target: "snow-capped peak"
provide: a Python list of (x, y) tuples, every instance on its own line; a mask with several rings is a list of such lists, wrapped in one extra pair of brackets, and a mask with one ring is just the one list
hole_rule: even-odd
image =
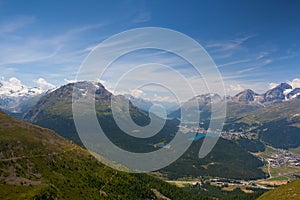
[(36, 95), (41, 94), (45, 91), (40, 88), (36, 87), (31, 88), (26, 86), (22, 84), (21, 83), (18, 79), (14, 78), (10, 78), (8, 81), (2, 80), (0, 82), (0, 96), (13, 97), (28, 96)]
[[(23, 84), (22, 84), (20, 80), (14, 77), (13, 77), (6, 81), (3, 77), (0, 81), (0, 108), (14, 112), (18, 112), (19, 110), (18, 108), (21, 103), (33, 97), (37, 97), (42, 95), (43, 94), (49, 90), (44, 88), (46, 87), (29, 87)], [(36, 83), (42, 82), (44, 84), (39, 86), (43, 86), (47, 83), (44, 79), (40, 78)], [(52, 84), (48, 84), (49, 86), (53, 86)]]

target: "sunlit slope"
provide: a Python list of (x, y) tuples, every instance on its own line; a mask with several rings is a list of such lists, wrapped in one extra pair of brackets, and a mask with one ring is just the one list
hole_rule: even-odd
[(300, 199), (300, 179), (297, 180), (292, 182), (286, 185), (280, 186), (280, 187), (273, 190), (267, 192), (262, 195), (258, 200), (280, 200), (295, 200)]
[(65, 139), (48, 129), (22, 122), (8, 116), (0, 111), (0, 199), (157, 199), (157, 191), (164, 196), (173, 199), (202, 199), (201, 195), (192, 195), (162, 181), (145, 174), (130, 174), (114, 170), (100, 163), (83, 148)]

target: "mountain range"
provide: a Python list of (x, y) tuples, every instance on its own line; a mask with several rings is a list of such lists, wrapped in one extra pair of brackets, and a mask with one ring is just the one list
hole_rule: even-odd
[[(207, 128), (210, 122), (210, 110), (212, 101), (214, 101), (218, 107), (218, 102), (227, 101), (227, 114), (224, 127), (224, 131), (241, 132), (246, 135), (251, 134), (257, 135), (255, 139), (237, 139), (232, 142), (239, 148), (244, 149), (238, 151), (245, 152), (239, 156), (246, 158), (249, 150), (251, 152), (262, 151), (264, 143), (280, 148), (292, 148), (300, 146), (300, 140), (295, 140), (292, 138), (298, 138), (300, 120), (298, 116), (299, 100), (298, 88), (292, 88), (289, 84), (283, 83), (263, 94), (258, 94), (250, 90), (246, 90), (232, 97), (222, 97), (217, 94), (206, 94), (193, 97), (199, 102), (197, 107), (189, 106), (189, 101), (185, 102), (187, 109), (191, 112), (196, 112), (200, 111), (200, 127)], [(161, 148), (173, 138), (178, 129), (178, 118), (180, 118), (180, 108), (168, 115), (169, 119), (162, 130), (156, 135), (150, 138), (143, 140), (124, 134), (118, 127), (112, 115), (111, 106), (111, 99), (114, 95), (107, 91), (101, 83), (89, 82), (76, 83), (79, 91), (78, 95), (90, 98), (95, 98), (96, 111), (99, 122), (104, 131), (108, 133), (109, 139), (122, 148), (135, 152), (149, 152)], [(22, 119), (31, 123), (54, 130), (62, 136), (73, 141), (78, 144), (82, 145), (80, 138), (78, 136), (75, 126), (72, 113), (72, 98), (74, 83), (70, 83), (54, 90), (46, 93), (40, 97), (36, 104), (32, 106), (22, 115)], [(174, 177), (181, 177), (190, 175), (186, 172), (192, 172), (191, 175), (198, 176), (202, 174), (214, 174), (219, 176), (250, 179), (256, 177), (256, 178), (266, 176), (258, 170), (253, 174), (249, 172), (243, 175), (238, 173), (234, 167), (227, 167), (236, 173), (235, 174), (230, 172), (225, 175), (225, 170), (221, 170), (226, 164), (215, 169), (213, 167), (203, 170), (200, 165), (196, 171), (192, 170), (193, 163), (198, 160), (196, 157), (190, 156), (185, 158), (190, 160), (191, 165), (183, 165), (186, 169), (181, 171), (176, 175), (172, 174), (173, 166), (179, 165), (180, 162), (185, 159), (180, 159), (164, 171), (168, 175)], [(137, 124), (142, 125), (146, 125), (150, 122), (149, 113), (146, 108), (142, 109), (136, 105), (146, 105), (151, 106), (150, 102), (139, 99), (134, 99), (135, 104), (130, 101), (130, 115)], [(212, 162), (224, 152), (217, 150), (231, 146), (231, 141), (220, 139), (224, 146), (216, 146), (216, 151), (218, 155), (203, 161), (202, 166), (206, 163)], [(196, 155), (196, 149), (201, 147), (201, 143), (196, 147), (191, 148), (186, 155), (192, 152)], [(96, 87), (95, 94), (84, 90), (88, 87)], [(232, 154), (226, 155), (230, 165), (230, 161), (235, 158), (234, 151)], [(128, 97), (120, 96), (119, 94), (118, 98), (125, 102)], [(253, 169), (257, 169), (263, 164), (258, 162)], [(251, 166), (245, 159), (244, 164)], [(214, 173), (219, 170), (222, 173)], [(243, 165), (244, 170), (248, 168)]]
[[(190, 176), (195, 177), (208, 174), (225, 177), (249, 179), (262, 178), (266, 175), (259, 169), (263, 164), (259, 159), (253, 156), (243, 146), (227, 140), (220, 139), (220, 143), (207, 159), (201, 160), (196, 156), (203, 140), (196, 141), (183, 157), (167, 168), (161, 171), (170, 178), (176, 178)], [(148, 152), (156, 150), (160, 148), (164, 148), (164, 144), (168, 144), (172, 139), (178, 130), (178, 125), (179, 121), (177, 119), (167, 120), (165, 125), (161, 131), (153, 137), (142, 139), (130, 136), (124, 133), (118, 127), (114, 120), (110, 106), (110, 102), (113, 95), (105, 89), (103, 85), (99, 83), (81, 82), (76, 85), (81, 89), (79, 95), (85, 95), (87, 98), (95, 96), (95, 103), (96, 111), (99, 123), (109, 139), (120, 147), (133, 152)], [(28, 110), (23, 117), (23, 120), (54, 130), (62, 136), (71, 140), (78, 144), (82, 144), (80, 138), (78, 137), (72, 114), (72, 96), (74, 83), (70, 83), (52, 92), (47, 94), (40, 99), (35, 106)], [(140, 125), (145, 125), (150, 122), (149, 113), (138, 108), (130, 103), (130, 113), (134, 121)], [(97, 87), (95, 94), (87, 92), (83, 89), (87, 87)], [(177, 170), (177, 175), (172, 172), (180, 166), (182, 170)], [(217, 163), (206, 168), (202, 167), (208, 165), (212, 162)], [(232, 151), (224, 151), (224, 149), (232, 149)], [(227, 159), (223, 160), (224, 156)]]
[(263, 94), (258, 94), (253, 91), (250, 89), (245, 90), (239, 93), (230, 99), (230, 100), (243, 102), (252, 103), (252, 102), (265, 104), (282, 102), (297, 98), (298, 99), (300, 99), (300, 88), (292, 88), (292, 86), (286, 83), (282, 83), (277, 86), (269, 90)]
[[(19, 80), (15, 78), (12, 78), (8, 81), (0, 80), (0, 108), (5, 111), (13, 113), (24, 113), (40, 99), (43, 96), (50, 91), (39, 87), (29, 87), (25, 85), (21, 84)], [(300, 99), (300, 88), (294, 88), (287, 83), (282, 83), (277, 86), (273, 88), (262, 94), (255, 93), (252, 89), (247, 89), (231, 97), (231, 96), (226, 97), (229, 102), (242, 102), (250, 104), (255, 104), (265, 106), (274, 103), (282, 102), (294, 99)], [(127, 94), (123, 95), (130, 100), (133, 105), (144, 111), (148, 112), (151, 107), (155, 104), (159, 104), (163, 106), (166, 110), (168, 115), (170, 114), (178, 109), (180, 105), (174, 102), (160, 101), (152, 101), (137, 97)], [(216, 98), (225, 98), (220, 96), (217, 94), (207, 94), (203, 95), (199, 95), (195, 97), (199, 100), (200, 105), (207, 104), (212, 100), (212, 95)]]
[[(292, 86), (286, 83), (282, 83), (262, 94), (258, 94), (249, 89), (243, 91), (232, 97), (223, 98), (216, 94), (204, 95), (200, 95), (195, 97), (198, 101), (199, 106), (189, 106), (189, 101), (184, 103), (191, 113), (200, 111), (200, 126), (207, 128), (210, 122), (212, 101), (217, 108), (219, 106), (218, 101), (221, 102), (226, 100), (227, 109), (227, 113), (224, 126), (222, 131), (229, 132), (239, 132), (245, 135), (249, 134), (253, 134), (257, 136), (257, 140), (278, 148), (288, 149), (300, 146), (300, 137), (298, 133), (300, 132), (300, 109), (300, 103), (299, 88), (292, 88)], [(170, 114), (169, 117), (176, 118), (180, 118), (180, 108), (178, 110)]]
[(39, 87), (29, 87), (25, 85), (21, 84), (19, 80), (15, 78), (12, 78), (8, 81), (0, 80), (0, 108), (8, 112), (15, 113), (23, 113), (27, 111), (27, 109), (34, 105), (39, 99), (42, 96), (48, 91)]
[(128, 98), (133, 105), (144, 111), (149, 112), (150, 108), (155, 104), (163, 106), (165, 109), (167, 114), (169, 114), (173, 112), (179, 108), (179, 106), (176, 102), (160, 101), (154, 101), (146, 100), (142, 98), (138, 97), (135, 97), (131, 95), (123, 95)]

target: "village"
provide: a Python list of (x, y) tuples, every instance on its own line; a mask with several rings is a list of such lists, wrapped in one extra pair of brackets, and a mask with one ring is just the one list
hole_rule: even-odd
[(284, 166), (287, 167), (300, 166), (300, 155), (289, 151), (287, 150), (280, 149), (276, 149), (276, 151), (270, 154), (270, 158), (267, 159), (267, 160), (272, 168), (276, 168)]
[[(235, 140), (240, 138), (253, 139), (257, 138), (257, 133), (247, 132), (246, 133), (243, 131), (237, 131), (231, 130), (227, 131), (215, 130), (211, 130), (210, 128), (206, 129), (201, 127), (201, 121), (200, 123), (200, 127), (197, 126), (197, 123), (184, 123), (186, 124), (178, 126), (178, 127), (183, 134), (193, 133), (204, 134), (208, 134), (211, 136), (212, 134), (217, 135), (218, 135), (223, 138), (229, 140)], [(194, 125), (196, 124), (196, 126)]]

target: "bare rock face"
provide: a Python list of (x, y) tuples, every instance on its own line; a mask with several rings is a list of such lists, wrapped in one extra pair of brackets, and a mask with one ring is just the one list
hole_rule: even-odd
[(281, 84), (274, 88), (268, 91), (264, 94), (264, 102), (268, 102), (273, 103), (280, 102), (285, 100), (285, 91), (288, 90), (293, 89), (291, 88), (293, 87), (286, 83), (281, 83)]

